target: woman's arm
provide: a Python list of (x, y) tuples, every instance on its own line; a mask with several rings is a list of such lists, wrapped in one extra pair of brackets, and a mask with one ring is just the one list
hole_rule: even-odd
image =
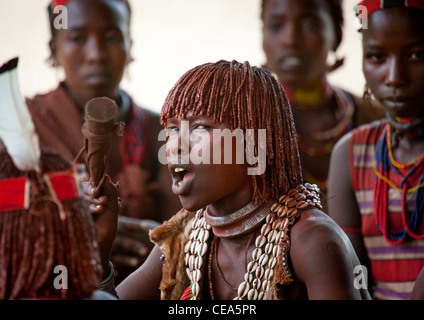
[(332, 152), (329, 171), (328, 190), (328, 214), (346, 233), (351, 241), (362, 265), (370, 266), (363, 241), (361, 230), (361, 216), (354, 192), (352, 186), (350, 168), (350, 152), (349, 148), (351, 136), (350, 133), (341, 139), (335, 146)]
[(159, 287), (162, 275), (162, 263), (160, 259), (162, 254), (156, 245), (152, 250), (147, 259), (140, 267), (120, 283), (116, 289), (119, 299), (124, 300), (155, 300), (160, 299), (160, 294)]
[[(84, 182), (85, 197), (89, 205), (90, 210), (93, 214), (96, 227), (100, 254), (105, 277), (110, 272), (109, 263), (111, 250), (116, 234), (120, 204), (118, 199), (117, 186), (111, 182), (108, 176), (106, 176), (102, 195), (89, 181)], [(162, 263), (160, 259), (161, 253), (158, 247), (154, 247), (147, 259), (141, 266), (124, 280), (116, 289), (119, 299), (159, 299), (160, 295), (159, 286), (162, 274)]]

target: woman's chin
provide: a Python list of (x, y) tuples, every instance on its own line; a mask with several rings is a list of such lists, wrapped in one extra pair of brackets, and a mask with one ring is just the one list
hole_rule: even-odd
[(190, 202), (192, 201), (187, 201), (180, 196), (180, 200), (183, 208), (188, 211), (191, 212), (195, 212), (200, 209), (201, 209), (206, 206), (199, 205), (201, 204)]

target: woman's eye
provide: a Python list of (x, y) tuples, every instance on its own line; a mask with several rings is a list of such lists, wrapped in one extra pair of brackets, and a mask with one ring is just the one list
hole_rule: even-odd
[(71, 36), (70, 39), (72, 42), (79, 44), (81, 44), (85, 42), (85, 37), (81, 35), (74, 35), (76, 36)]
[(202, 124), (197, 124), (193, 126), (193, 129), (201, 129), (206, 130), (210, 128), (209, 126)]
[(167, 138), (176, 133), (180, 130), (179, 129), (178, 127), (168, 127), (170, 128), (166, 128), (166, 138)]
[(418, 60), (423, 58), (424, 56), (424, 52), (420, 51), (415, 51), (411, 53), (409, 57), (410, 57), (411, 60)]
[(275, 33), (277, 33), (282, 29), (284, 28), (284, 19), (280, 19), (270, 18), (270, 20), (267, 20), (265, 24), (265, 28)]
[(170, 127), (165, 129), (165, 135), (166, 141), (168, 141), (170, 137), (175, 135), (179, 130), (178, 127)]
[(117, 33), (113, 34), (110, 34), (106, 36), (106, 41), (110, 43), (120, 43), (122, 40), (122, 36), (120, 34), (116, 34)]
[(167, 134), (169, 133), (178, 132), (179, 130), (179, 128), (177, 127), (169, 127), (165, 130), (167, 130)]
[(309, 20), (305, 21), (304, 21), (302, 25), (303, 30), (308, 31), (313, 31), (317, 29), (318, 28), (318, 24), (316, 22)]
[(272, 23), (269, 25), (269, 29), (273, 31), (273, 32), (277, 32), (282, 28), (282, 24), (280, 23), (274, 22), (276, 23)]
[(384, 60), (384, 56), (383, 54), (375, 53), (368, 53), (370, 54), (366, 54), (366, 59), (373, 62), (380, 62)]

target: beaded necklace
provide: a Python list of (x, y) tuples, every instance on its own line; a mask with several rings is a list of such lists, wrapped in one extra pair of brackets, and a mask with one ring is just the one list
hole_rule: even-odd
[(424, 137), (424, 114), (422, 113), (415, 117), (405, 118), (393, 117), (387, 114), (387, 121), (394, 129), (391, 141), (393, 147), (396, 148), (400, 138), (402, 136), (411, 138), (416, 137)]
[[(392, 153), (391, 128), (389, 123), (376, 147), (376, 163), (374, 169), (376, 176), (376, 180), (374, 188), (374, 209), (377, 221), (377, 225), (388, 243), (391, 245), (397, 245), (403, 242), (409, 237), (413, 239), (424, 239), (424, 234), (417, 234), (416, 232), (421, 222), (424, 208), (424, 170), (417, 185), (412, 187), (409, 186), (408, 179), (418, 170), (423, 170), (424, 154), (412, 161), (406, 164), (401, 164), (395, 161)], [(389, 232), (388, 210), (388, 187), (390, 186), (401, 192), (401, 218), (403, 229), (392, 233)], [(407, 193), (416, 192), (414, 207), (409, 224), (407, 221), (406, 214), (406, 199)], [(389, 170), (392, 170), (402, 179), (399, 186), (389, 179)], [(410, 168), (403, 176), (398, 169), (406, 169)]]
[[(275, 277), (275, 269), (278, 263), (279, 271), (278, 282), (282, 284), (290, 284), (293, 280), (289, 265), (287, 255), (290, 247), (289, 232), (290, 228), (295, 222), (302, 211), (308, 208), (322, 208), (319, 196), (319, 190), (317, 186), (306, 183), (298, 186), (279, 198), (278, 202), (273, 203), (260, 229), (260, 234), (256, 237), (254, 250), (252, 254), (252, 259), (247, 265), (247, 270), (244, 277), (245, 280), (238, 287), (236, 300), (242, 299), (255, 300), (269, 299), (272, 295), (273, 281)], [(209, 246), (209, 240), (212, 228), (205, 220), (205, 208), (196, 212), (195, 218), (192, 223), (189, 238), (184, 247), (186, 271), (191, 283), (182, 295), (181, 300), (196, 300), (201, 298), (203, 279), (205, 272), (205, 267), (207, 263)], [(214, 256), (210, 251), (209, 260)]]
[(341, 137), (352, 129), (352, 121), (355, 108), (352, 98), (350, 97), (339, 88), (333, 88), (337, 108), (336, 112), (337, 124), (335, 127), (328, 130), (314, 132), (310, 135), (314, 140), (321, 141), (328, 141), (323, 147), (313, 147), (306, 144), (303, 140), (299, 132), (297, 132), (297, 137), (300, 150), (310, 156), (322, 156), (330, 154), (335, 144)]
[(332, 89), (325, 74), (324, 77), (311, 80), (307, 83), (305, 83), (301, 86), (291, 85), (281, 83), (291, 104), (296, 106), (296, 108), (303, 110), (314, 110), (322, 108), (323, 101), (328, 101), (331, 97), (332, 93)]
[[(337, 121), (337, 125), (329, 130), (314, 132), (310, 135), (314, 140), (323, 142), (324, 141), (328, 141), (321, 147), (313, 147), (304, 142), (298, 130), (297, 131), (297, 140), (300, 151), (304, 154), (311, 157), (316, 157), (329, 156), (334, 146), (341, 137), (352, 130), (353, 126), (353, 118), (355, 107), (353, 99), (340, 89), (335, 87), (333, 89), (337, 107), (336, 115)], [(320, 177), (313, 174), (304, 167), (303, 172), (305, 180), (313, 184), (317, 184), (322, 192), (327, 192), (328, 177)]]

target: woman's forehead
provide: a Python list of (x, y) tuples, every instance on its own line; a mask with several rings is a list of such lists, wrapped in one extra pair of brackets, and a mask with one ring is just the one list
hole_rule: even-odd
[(413, 38), (424, 38), (424, 33), (422, 32), (424, 25), (424, 11), (410, 8), (391, 8), (377, 11), (368, 16), (367, 28), (362, 29), (363, 36), (367, 39), (374, 39), (374, 41), (379, 41), (386, 37), (390, 38), (392, 40), (407, 40)]
[(78, 29), (90, 27), (94, 27), (111, 28), (115, 27), (119, 28), (123, 25), (129, 25), (129, 13), (125, 5), (118, 1), (100, 0), (102, 1), (91, 1), (75, 0), (67, 3), (68, 15), (68, 25), (69, 29)]
[(194, 122), (198, 123), (198, 122), (211, 125), (215, 125), (221, 127), (225, 127), (230, 128), (230, 126), (228, 122), (222, 122), (217, 120), (210, 116), (202, 115), (197, 115), (192, 111), (188, 111), (188, 112), (182, 115), (175, 115), (167, 119), (167, 124), (174, 123), (182, 121)]
[(200, 120), (210, 122), (216, 122), (213, 118), (209, 116), (200, 115), (196, 115), (192, 112), (194, 111), (189, 111), (184, 114), (175, 115), (166, 120), (168, 121), (166, 122), (178, 121), (182, 120), (193, 121)]

